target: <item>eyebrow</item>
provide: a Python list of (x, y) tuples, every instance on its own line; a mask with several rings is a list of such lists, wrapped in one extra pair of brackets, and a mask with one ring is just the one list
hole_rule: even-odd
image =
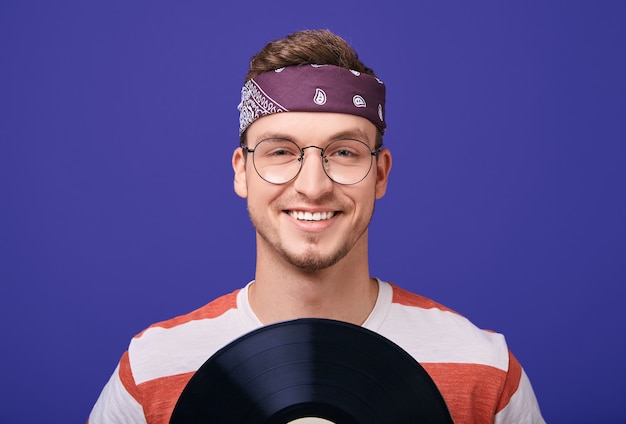
[(359, 141), (368, 142), (370, 141), (366, 133), (358, 128), (354, 128), (356, 129), (352, 129), (340, 132), (331, 137), (331, 141), (342, 139), (355, 139)]
[[(338, 140), (347, 139), (353, 139), (364, 142), (369, 143), (370, 140), (365, 132), (357, 128), (352, 129), (344, 130), (337, 133), (331, 135), (326, 141), (330, 142)], [(257, 143), (266, 140), (288, 140), (296, 142), (296, 139), (292, 136), (286, 133), (268, 131), (261, 134), (256, 138), (255, 142)]]

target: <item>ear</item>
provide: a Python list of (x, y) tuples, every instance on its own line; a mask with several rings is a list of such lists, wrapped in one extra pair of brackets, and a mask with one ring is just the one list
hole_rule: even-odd
[(389, 174), (392, 166), (392, 159), (391, 152), (386, 148), (382, 148), (378, 155), (375, 162), (376, 170), (376, 184), (375, 189), (376, 199), (382, 198), (386, 192), (388, 181)]
[(243, 148), (237, 147), (233, 153), (232, 160), (232, 164), (234, 172), (234, 190), (239, 197), (243, 198), (247, 198), (247, 192), (246, 169), (246, 158), (244, 154)]

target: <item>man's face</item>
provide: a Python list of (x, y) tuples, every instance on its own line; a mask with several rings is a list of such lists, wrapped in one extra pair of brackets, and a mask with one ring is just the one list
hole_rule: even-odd
[[(258, 234), (257, 241), (260, 254), (276, 255), (292, 265), (307, 271), (316, 271), (332, 266), (348, 254), (357, 244), (367, 252), (367, 228), (373, 213), (375, 200), (384, 195), (391, 163), (390, 152), (384, 148), (374, 160), (369, 174), (360, 182), (354, 185), (341, 185), (331, 181), (324, 172), (319, 149), (306, 149), (301, 170), (295, 179), (285, 184), (276, 185), (263, 180), (255, 171), (250, 153), (246, 160), (240, 147), (233, 155), (233, 165), (235, 172), (235, 190), (240, 197), (247, 198), (249, 214)], [(309, 112), (288, 112), (269, 115), (255, 121), (247, 130), (247, 146), (252, 149), (264, 139), (285, 139), (293, 141), (302, 148), (308, 146), (326, 147), (332, 141), (345, 137), (363, 141), (373, 151), (377, 132), (375, 126), (364, 118), (348, 114)]]

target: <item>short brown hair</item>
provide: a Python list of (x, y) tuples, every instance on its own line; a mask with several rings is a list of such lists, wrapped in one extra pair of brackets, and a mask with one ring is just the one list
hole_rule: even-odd
[(246, 81), (255, 77), (262, 73), (283, 67), (307, 64), (318, 64), (333, 65), (354, 70), (375, 76), (374, 72), (360, 61), (356, 52), (344, 39), (327, 30), (304, 30), (296, 32), (269, 43), (251, 59)]

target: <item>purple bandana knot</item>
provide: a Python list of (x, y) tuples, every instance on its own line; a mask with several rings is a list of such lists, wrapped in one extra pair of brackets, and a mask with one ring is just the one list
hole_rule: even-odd
[(238, 107), (240, 114), (239, 136), (256, 120), (264, 116), (280, 112), (296, 111), (303, 112), (329, 112), (344, 113), (364, 117), (374, 124), (383, 135), (387, 126), (384, 118), (385, 96), (385, 87), (382, 81), (373, 76), (333, 65), (300, 65), (286, 67), (263, 73), (245, 83), (241, 93), (241, 102)]

